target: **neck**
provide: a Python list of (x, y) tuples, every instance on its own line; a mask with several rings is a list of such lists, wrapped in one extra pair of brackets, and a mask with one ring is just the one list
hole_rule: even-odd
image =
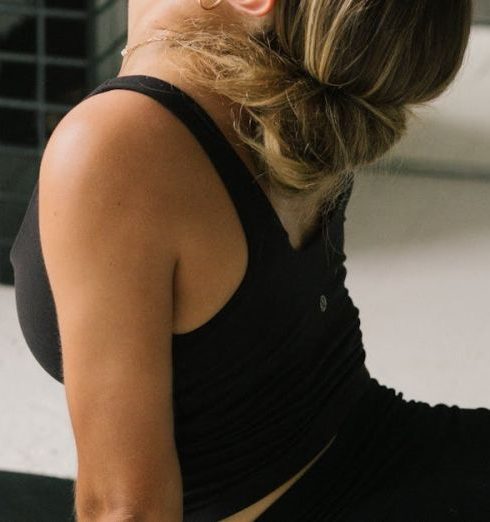
[(128, 0), (128, 46), (134, 45), (161, 32), (161, 28), (177, 29), (179, 25), (179, 21), (184, 18), (205, 17), (209, 17), (216, 21), (221, 25), (237, 20), (237, 13), (231, 6), (224, 2), (213, 9), (209, 11), (201, 8), (196, 0), (168, 0), (164, 2), (153, 0)]
[[(231, 110), (240, 110), (239, 106), (222, 97), (197, 88), (186, 80), (178, 63), (166, 58), (169, 49), (164, 41), (160, 41), (141, 46), (123, 60), (118, 76), (143, 74), (158, 77), (176, 85), (188, 93), (207, 111), (224, 134), (236, 147), (237, 152), (252, 172), (255, 168), (252, 157), (246, 148), (237, 140), (230, 115)], [(236, 22), (238, 16), (228, 3), (224, 2), (211, 11), (203, 10), (195, 0), (166, 0), (165, 2), (152, 0), (128, 0), (128, 32), (127, 47), (129, 48), (148, 39), (162, 34), (162, 29), (170, 29), (179, 30), (179, 21), (184, 17), (218, 16), (223, 19), (223, 24)]]

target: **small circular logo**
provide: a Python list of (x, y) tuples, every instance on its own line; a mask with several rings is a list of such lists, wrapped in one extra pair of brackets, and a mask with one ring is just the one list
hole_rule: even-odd
[(324, 294), (321, 294), (320, 299), (320, 308), (322, 312), (326, 312), (325, 311), (327, 307), (327, 300)]

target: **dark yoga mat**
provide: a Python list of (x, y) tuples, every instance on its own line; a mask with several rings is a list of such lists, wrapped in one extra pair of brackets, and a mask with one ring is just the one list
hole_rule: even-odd
[(7, 471), (0, 471), (0, 522), (74, 522), (73, 509), (73, 480), (47, 476)]

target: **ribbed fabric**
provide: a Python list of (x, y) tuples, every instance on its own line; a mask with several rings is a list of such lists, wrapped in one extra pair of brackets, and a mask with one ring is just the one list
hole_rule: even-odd
[[(352, 190), (351, 185), (324, 221), (322, 227), (300, 251), (292, 248), (287, 234), (270, 202), (245, 165), (208, 113), (188, 93), (165, 81), (151, 76), (132, 75), (112, 78), (99, 85), (86, 98), (113, 89), (129, 89), (150, 97), (167, 108), (189, 129), (208, 155), (235, 206), (247, 239), (249, 258), (246, 274), (233, 295), (220, 311), (207, 322), (190, 332), (173, 336), (173, 363), (175, 434), (184, 485), (184, 521), (189, 522), (211, 522), (230, 515), (266, 495), (296, 473), (326, 445), (356, 402), (368, 389), (371, 378), (366, 368), (359, 314), (345, 286), (344, 224), (346, 207)], [(10, 253), (14, 269), (16, 298), (19, 321), (28, 346), (42, 367), (56, 380), (63, 383), (59, 335), (55, 308), (40, 248), (38, 214), (38, 188), (36, 184), (23, 221)]]
[(490, 515), (490, 409), (482, 407), (467, 408), (441, 403), (432, 404), (422, 401), (405, 398), (403, 392), (379, 383), (374, 377), (370, 389), (352, 409), (332, 445), (280, 498), (256, 518), (253, 522), (489, 522)]

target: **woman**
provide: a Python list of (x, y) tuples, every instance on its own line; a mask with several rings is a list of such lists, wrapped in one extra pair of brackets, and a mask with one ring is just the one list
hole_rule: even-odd
[(20, 322), (29, 347), (45, 369), (65, 386), (78, 455), (74, 508), (79, 521), (330, 521), (484, 521), (490, 517), (490, 411), (409, 401), (368, 375), (358, 313), (344, 285), (343, 225), (355, 169), (380, 157), (402, 137), (411, 108), (435, 98), (449, 86), (461, 66), (471, 26), (470, 0), (392, 2), (388, 0), (218, 0), (214, 2), (129, 0), (128, 42), (119, 74), (98, 86), (60, 121), (44, 150), (38, 184), (11, 252)]

